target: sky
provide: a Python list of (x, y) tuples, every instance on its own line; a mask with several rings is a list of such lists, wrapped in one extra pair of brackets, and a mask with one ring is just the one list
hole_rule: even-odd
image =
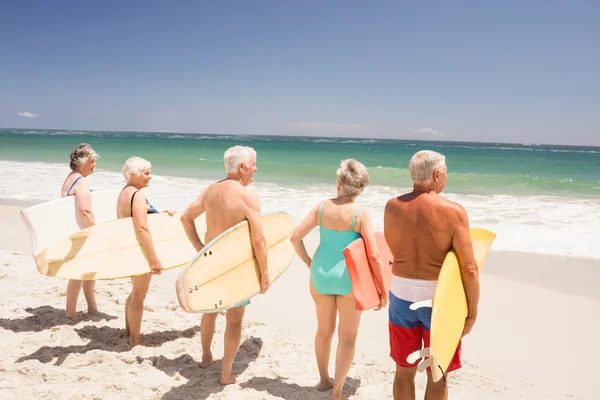
[(241, 134), (332, 136), (580, 145), (600, 145), (600, 2), (592, 1), (374, 1), (106, 1), (0, 1), (0, 127)]

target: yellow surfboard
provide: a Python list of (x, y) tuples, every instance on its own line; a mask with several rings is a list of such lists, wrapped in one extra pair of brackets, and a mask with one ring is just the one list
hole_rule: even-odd
[[(447, 255), (441, 268), (434, 295), (432, 306), (432, 310), (429, 354), (431, 358), (431, 368), (433, 380), (437, 382), (444, 376), (461, 338), (467, 313), (467, 305), (457, 257), (455, 251), (450, 251)], [(481, 269), (496, 235), (488, 230), (473, 227), (470, 231), (475, 256), (479, 269)]]
[[(252, 247), (248, 222), (243, 221), (223, 233), (207, 244), (181, 271), (176, 283), (177, 296), (182, 309), (188, 312), (213, 312), (230, 308), (252, 297), (260, 292), (259, 271)], [(295, 252), (290, 238), (294, 228), (293, 217), (283, 211), (262, 216), (262, 224), (267, 250), (269, 276), (271, 284), (284, 272), (293, 259)]]
[[(44, 275), (67, 279), (92, 280), (115, 279), (141, 275), (150, 272), (146, 254), (141, 247), (134, 226), (133, 221), (131, 217), (103, 223), (86, 228), (55, 242), (34, 257), (39, 272)], [(185, 265), (196, 253), (187, 236), (180, 220), (181, 212), (171, 216), (165, 213), (148, 214), (147, 221), (155, 251), (165, 270)], [(197, 218), (196, 227), (201, 237), (206, 231), (205, 218)]]

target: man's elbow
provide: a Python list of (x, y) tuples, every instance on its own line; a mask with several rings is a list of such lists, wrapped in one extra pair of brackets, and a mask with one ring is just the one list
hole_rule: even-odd
[(463, 268), (462, 267), (461, 273), (463, 280), (477, 280), (479, 275), (479, 271), (477, 265), (475, 264), (471, 264), (473, 265), (468, 265)]
[(261, 234), (255, 234), (251, 236), (251, 242), (253, 246), (253, 247), (258, 248), (262, 247), (266, 245), (266, 242), (264, 236)]
[(181, 216), (180, 218), (180, 222), (185, 226), (190, 226), (188, 225), (193, 224), (193, 220), (194, 219), (190, 218), (189, 214), (188, 214), (184, 212)]

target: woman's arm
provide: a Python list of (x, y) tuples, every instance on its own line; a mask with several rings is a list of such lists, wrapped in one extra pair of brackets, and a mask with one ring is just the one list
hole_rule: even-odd
[(78, 211), (81, 215), (84, 222), (85, 228), (95, 225), (95, 219), (92, 210), (92, 198), (87, 181), (85, 178), (77, 181), (75, 185), (74, 191), (75, 197), (76, 207)]
[(303, 241), (303, 239), (313, 228), (317, 226), (317, 217), (320, 205), (317, 205), (310, 211), (304, 219), (295, 229), (290, 240), (291, 240), (297, 254), (306, 265), (310, 268), (311, 262), (311, 257), (309, 256)]
[(132, 218), (136, 232), (140, 241), (140, 244), (147, 257), (152, 274), (160, 275), (163, 268), (154, 248), (150, 231), (147, 222), (147, 207), (144, 194), (140, 191), (138, 191), (134, 198), (132, 210)]
[(388, 305), (389, 297), (389, 289), (383, 273), (383, 267), (372, 224), (371, 215), (367, 209), (363, 209), (360, 214), (360, 233), (364, 241), (369, 264), (374, 274), (378, 284), (381, 289), (380, 298), (380, 303), (376, 310), (380, 309)]

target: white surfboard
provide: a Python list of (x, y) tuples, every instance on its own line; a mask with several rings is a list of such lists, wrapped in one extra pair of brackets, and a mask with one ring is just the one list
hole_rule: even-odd
[[(83, 221), (76, 209), (75, 196), (67, 196), (23, 209), (20, 213), (22, 220), (26, 227), (31, 238), (32, 252), (35, 256), (53, 243), (83, 229)], [(116, 210), (117, 200), (120, 191), (116, 190), (91, 191), (92, 201), (92, 210), (97, 225), (107, 221), (116, 220), (117, 216)]]
[[(150, 272), (147, 256), (140, 244), (132, 218), (128, 217), (95, 225), (82, 230), (57, 241), (39, 253), (35, 258), (39, 273), (44, 275), (68, 279), (95, 280), (116, 279), (142, 275)], [(186, 265), (197, 253), (188, 238), (180, 219), (181, 213), (170, 216), (166, 213), (147, 214), (148, 225), (155, 251), (165, 270)], [(201, 240), (206, 230), (205, 217), (200, 217), (195, 222)]]
[[(259, 271), (251, 243), (249, 226), (246, 220), (224, 232), (205, 246), (180, 273), (176, 285), (177, 294), (180, 305), (186, 312), (213, 312), (230, 308), (260, 293)], [(268, 254), (268, 266), (270, 283), (274, 282), (288, 267), (295, 253), (290, 237), (294, 229), (293, 217), (285, 211), (262, 216), (262, 223)]]

